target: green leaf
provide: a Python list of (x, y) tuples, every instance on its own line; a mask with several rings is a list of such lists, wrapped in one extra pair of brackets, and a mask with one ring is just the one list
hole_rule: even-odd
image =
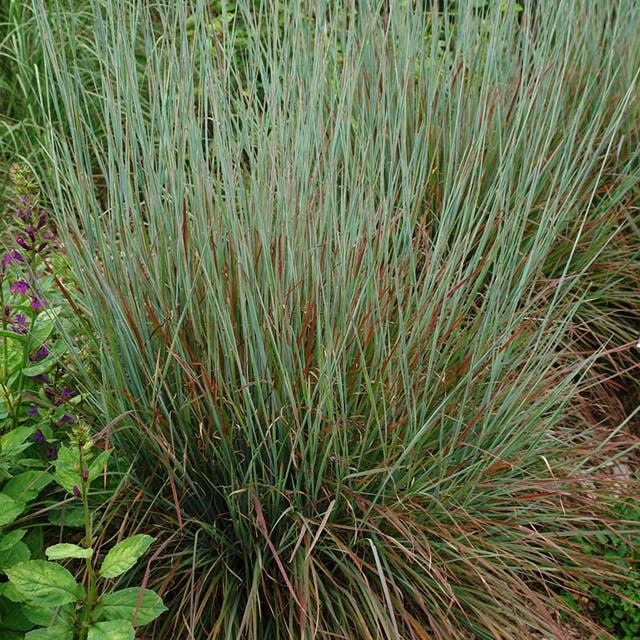
[(110, 449), (105, 451), (101, 452), (90, 465), (89, 468), (88, 482), (90, 483), (102, 474), (105, 466), (111, 453)]
[(5, 526), (13, 522), (23, 511), (26, 505), (23, 501), (18, 501), (6, 494), (0, 492), (0, 526)]
[(24, 536), (26, 533), (26, 529), (20, 529), (5, 533), (0, 534), (0, 553), (8, 550), (15, 546)]
[(32, 443), (28, 441), (35, 432), (34, 428), (30, 427), (18, 427), (11, 430), (0, 438), (0, 453), (8, 457), (13, 456), (25, 449), (29, 447)]
[(58, 307), (56, 308), (48, 309), (46, 313), (41, 313), (37, 316), (30, 329), (32, 343), (37, 345), (44, 343), (54, 330), (55, 326), (55, 317), (59, 314), (61, 309)]
[(34, 500), (39, 494), (53, 479), (49, 473), (43, 471), (33, 470), (23, 472), (17, 475), (6, 483), (3, 492), (13, 498), (28, 502)]
[(70, 449), (66, 446), (60, 446), (58, 453), (58, 457), (54, 463), (55, 467), (54, 479), (60, 486), (71, 494), (74, 486), (80, 486), (82, 480), (78, 462), (78, 454)]
[(13, 584), (9, 582), (5, 582), (3, 585), (3, 589), (2, 594), (3, 598), (14, 603), (20, 603), (24, 601), (24, 596), (17, 590)]
[(56, 625), (43, 629), (38, 629), (31, 631), (24, 636), (25, 640), (73, 640), (74, 632), (74, 628), (66, 624), (56, 624)]
[(56, 606), (74, 602), (85, 597), (84, 587), (76, 582), (72, 574), (65, 568), (55, 563), (42, 560), (31, 560), (7, 569), (6, 573), (10, 581), (25, 598), (47, 606)]
[(102, 577), (109, 578), (116, 577), (123, 574), (135, 564), (140, 556), (145, 552), (154, 540), (153, 537), (143, 534), (137, 534), (120, 542), (108, 552), (103, 562), (99, 573)]
[(73, 612), (73, 605), (65, 605), (62, 607), (50, 607), (42, 606), (32, 602), (28, 602), (22, 606), (25, 617), (34, 625), (41, 627), (49, 627), (52, 625), (64, 624), (64, 620), (69, 618), (66, 617)]
[(0, 637), (3, 640), (8, 636), (7, 631), (10, 630), (18, 632), (22, 632), (20, 636), (21, 640), (23, 640), (25, 632), (33, 629), (33, 624), (26, 615), (29, 608), (27, 605), (18, 605), (6, 598), (0, 598)]
[(83, 506), (71, 507), (67, 505), (49, 513), (48, 520), (51, 524), (72, 528), (84, 528), (85, 524)]
[(93, 553), (93, 549), (89, 548), (84, 548), (75, 544), (63, 543), (53, 545), (47, 548), (45, 552), (46, 555), (49, 560), (57, 560), (71, 558), (90, 558)]
[(56, 364), (57, 360), (55, 357), (47, 357), (30, 366), (26, 367), (22, 369), (22, 374), (28, 377), (40, 375), (48, 371)]
[(135, 636), (135, 632), (130, 623), (125, 620), (112, 620), (114, 621), (99, 622), (94, 624), (89, 628), (87, 640), (134, 640)]
[(137, 610), (135, 625), (145, 625), (152, 621), (162, 614), (167, 608), (158, 594), (151, 590), (144, 590), (139, 609), (137, 605), (141, 588), (135, 587), (120, 590), (105, 595), (95, 610), (95, 615), (109, 619), (123, 619), (133, 624), (133, 620)]
[(10, 548), (0, 552), (0, 572), (6, 572), (7, 568), (17, 565), (30, 559), (31, 553), (25, 542), (20, 541)]

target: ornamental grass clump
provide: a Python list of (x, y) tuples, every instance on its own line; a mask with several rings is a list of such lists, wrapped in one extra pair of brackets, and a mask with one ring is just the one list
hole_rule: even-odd
[[(531, 630), (562, 638), (558, 611), (590, 625), (592, 621), (566, 604), (566, 591), (625, 578), (616, 564), (584, 552), (584, 540), (617, 525), (606, 500), (607, 477), (589, 478), (590, 451), (574, 442), (581, 398), (594, 383), (590, 368), (610, 342), (577, 349), (576, 327), (599, 326), (592, 335), (626, 343), (631, 324), (610, 331), (593, 307), (630, 290), (637, 258), (615, 235), (630, 232), (638, 168), (637, 69), (640, 10), (633, 1), (492, 3), (481, 11), (462, 1), (455, 12), (418, 3), (235, 3), (240, 22), (200, 1), (138, 4), (93, 2), (93, 46), (101, 65), (99, 87), (87, 89), (57, 39), (74, 37), (74, 21), (54, 31), (42, 2), (34, 3), (47, 56), (44, 86), (53, 123), (49, 152), (57, 176), (50, 197), (99, 347), (85, 381), (95, 407), (108, 417), (126, 416), (111, 438), (131, 467), (127, 523), (171, 543), (148, 576), (169, 609), (149, 638), (515, 638)], [(102, 96), (103, 136), (90, 124), (95, 95)], [(620, 454), (618, 438), (599, 444), (600, 457)], [(621, 265), (609, 286), (598, 264)], [(236, 55), (237, 25), (242, 24), (242, 55)], [(588, 439), (594, 424), (583, 421), (581, 438)]]

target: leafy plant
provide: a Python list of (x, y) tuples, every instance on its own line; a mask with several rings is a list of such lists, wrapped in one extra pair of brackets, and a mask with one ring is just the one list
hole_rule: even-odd
[(586, 606), (595, 618), (612, 631), (618, 640), (634, 640), (640, 636), (640, 538), (640, 502), (634, 499), (630, 502), (621, 499), (616, 505), (614, 513), (621, 526), (629, 527), (630, 534), (624, 535), (614, 530), (600, 533), (596, 538), (580, 539), (587, 553), (594, 557), (602, 558), (608, 562), (620, 567), (626, 579), (622, 582), (614, 582), (604, 585), (595, 585), (584, 582), (580, 585), (581, 598), (567, 592), (564, 597), (575, 609)]
[[(109, 451), (96, 453), (86, 427), (75, 425), (69, 447), (68, 427), (76, 423), (74, 407), (80, 396), (70, 386), (63, 360), (66, 353), (63, 342), (55, 335), (65, 319), (60, 307), (51, 307), (61, 281), (51, 273), (47, 254), (52, 237), (45, 212), (36, 207), (32, 184), (18, 167), (12, 176), (17, 190), (22, 193), (16, 218), (17, 234), (14, 246), (2, 258), (0, 307), (2, 311), (0, 374), (3, 408), (0, 418), (0, 572), (10, 580), (0, 585), (0, 626), (3, 638), (21, 637), (70, 639), (133, 638), (133, 623), (144, 625), (162, 612), (162, 602), (153, 591), (136, 588), (117, 590), (106, 588), (107, 581), (127, 571), (152, 542), (152, 537), (140, 535), (123, 540), (110, 550), (99, 566), (93, 556), (93, 511), (89, 505), (89, 485), (104, 471)], [(53, 481), (82, 501), (85, 533), (84, 546), (68, 543), (56, 544), (45, 549), (48, 560), (38, 558), (46, 541), (40, 536), (33, 560), (29, 539), (43, 524), (31, 517), (41, 493)], [(52, 561), (85, 558), (86, 589), (66, 568)], [(50, 499), (47, 511), (55, 512), (57, 508)], [(52, 460), (56, 472), (49, 471)]]
[[(46, 552), (47, 560), (24, 560), (5, 569), (9, 581), (2, 594), (19, 604), (18, 615), (32, 622), (36, 628), (26, 633), (25, 640), (42, 640), (46, 638), (61, 640), (132, 640), (135, 636), (134, 625), (148, 624), (166, 609), (155, 592), (142, 588), (112, 589), (109, 580), (120, 576), (128, 571), (153, 542), (153, 537), (140, 534), (123, 539), (110, 549), (99, 564), (93, 546), (96, 540), (89, 500), (89, 484), (103, 473), (109, 453), (105, 450), (97, 454), (86, 427), (78, 425), (74, 429), (70, 447), (62, 446), (55, 464), (54, 479), (61, 487), (81, 500), (84, 513), (85, 535), (81, 544), (60, 543), (47, 547)], [(84, 579), (82, 583), (76, 580), (71, 572), (57, 561), (71, 559), (84, 559)]]

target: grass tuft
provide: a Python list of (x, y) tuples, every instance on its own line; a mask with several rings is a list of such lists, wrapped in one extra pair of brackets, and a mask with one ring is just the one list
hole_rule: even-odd
[[(504, 3), (457, 3), (457, 10), (422, 8), (421, 3), (237, 1), (233, 14), (198, 1), (171, 3), (92, 2), (91, 46), (100, 69), (88, 87), (77, 60), (60, 52), (59, 39), (77, 36), (75, 21), (38, 0), (33, 4), (46, 54), (43, 85), (52, 133), (48, 151), (56, 177), (49, 193), (96, 337), (95, 367), (85, 370), (95, 409), (109, 416), (128, 415), (111, 438), (131, 466), (131, 508), (143, 530), (171, 542), (172, 554), (158, 558), (152, 579), (170, 610), (150, 636), (197, 638), (514, 638), (529, 629), (561, 637), (557, 611), (591, 625), (589, 618), (564, 603), (562, 591), (619, 578), (619, 566), (586, 554), (580, 541), (617, 525), (600, 484), (590, 483), (591, 450), (576, 444), (575, 424), (586, 442), (600, 425), (578, 415), (604, 380), (631, 380), (638, 360), (629, 349), (637, 327), (638, 253), (634, 237), (638, 202), (638, 75), (640, 10), (633, 1)], [(603, 455), (618, 455), (606, 442)]]

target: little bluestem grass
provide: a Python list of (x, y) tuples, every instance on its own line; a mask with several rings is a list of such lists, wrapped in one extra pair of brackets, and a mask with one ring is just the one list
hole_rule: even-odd
[[(96, 337), (95, 367), (85, 370), (92, 403), (103, 415), (128, 417), (112, 438), (131, 465), (131, 510), (141, 518), (135, 525), (172, 541), (173, 551), (154, 576), (166, 595), (170, 614), (155, 626), (150, 637), (221, 638), (514, 638), (528, 627), (559, 638), (558, 609), (590, 625), (558, 595), (580, 577), (592, 584), (623, 577), (615, 564), (587, 555), (575, 537), (601, 533), (608, 504), (587, 487), (590, 452), (574, 447), (571, 428), (608, 328), (589, 302), (622, 299), (637, 254), (617, 241), (615, 230), (629, 233), (638, 163), (637, 114), (638, 7), (632, 2), (496, 3), (479, 12), (472, 2), (425, 10), (420, 3), (239, 2), (210, 14), (205, 2), (139, 3), (89, 3), (94, 15), (92, 48), (101, 64), (96, 86), (86, 86), (75, 58), (60, 53), (60, 34), (74, 38), (72, 18), (58, 32), (43, 1), (34, 4), (46, 58), (44, 104), (53, 128), (48, 150), (57, 178), (49, 193)], [(574, 327), (588, 326), (597, 343), (579, 353)], [(608, 285), (599, 261), (620, 269), (615, 285)], [(629, 326), (617, 325), (610, 338), (629, 337)], [(614, 455), (613, 443), (603, 443), (600, 454)]]

